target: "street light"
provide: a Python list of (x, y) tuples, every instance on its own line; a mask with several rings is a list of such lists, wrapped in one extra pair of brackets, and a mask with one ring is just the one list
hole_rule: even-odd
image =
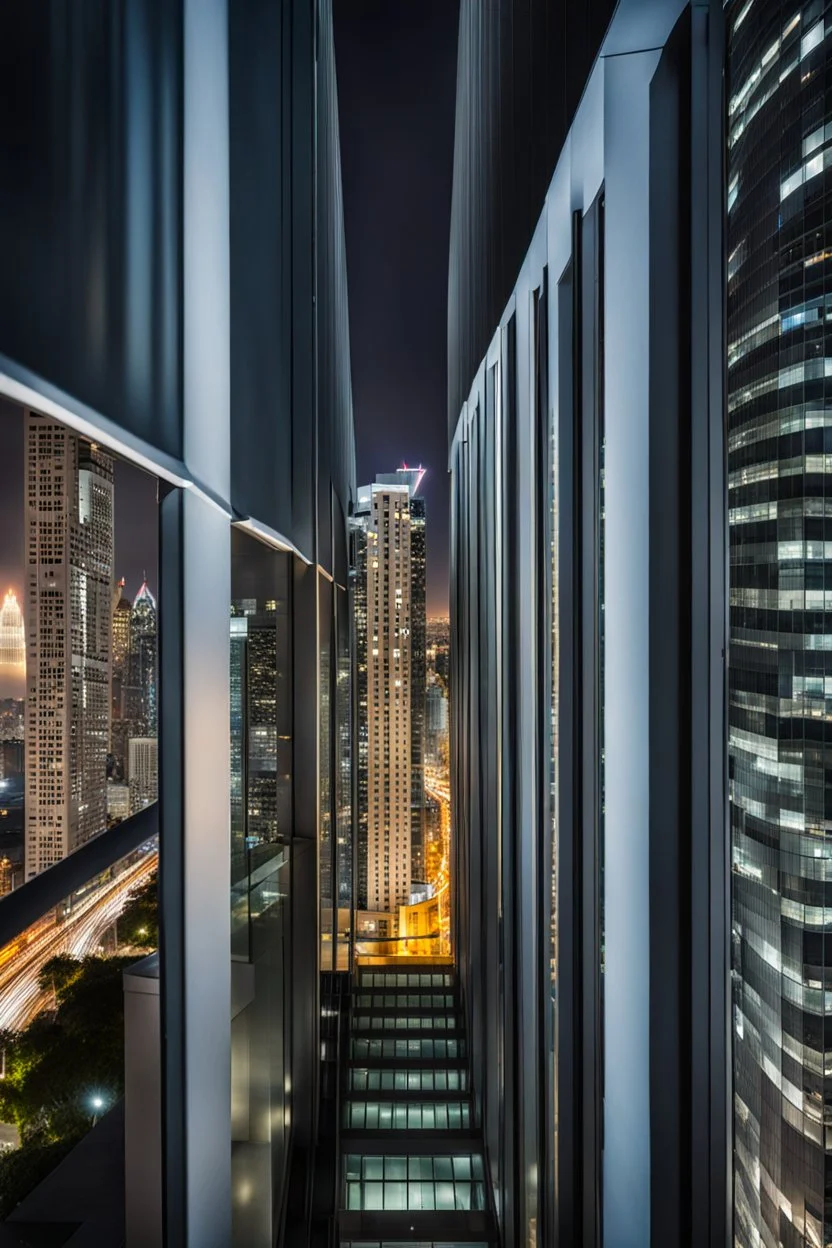
[(98, 1094), (96, 1094), (91, 1097), (91, 1105), (94, 1111), (92, 1124), (93, 1128), (96, 1124), (100, 1113), (103, 1109), (105, 1105), (104, 1099)]

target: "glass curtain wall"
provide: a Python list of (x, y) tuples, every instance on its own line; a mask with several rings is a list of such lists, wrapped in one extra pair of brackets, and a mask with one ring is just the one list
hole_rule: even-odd
[(230, 691), (232, 1019), (231, 1023), (233, 1243), (243, 1245), (270, 1244), (282, 1202), (289, 1128), (288, 1095), (290, 1087), (290, 916), (292, 829), (293, 678), (292, 607), (293, 558), (232, 527), (231, 536)]
[(318, 706), (319, 762), (319, 865), (320, 901), (321, 972), (334, 970), (334, 938), (336, 918), (334, 895), (334, 870), (332, 800), (333, 789), (332, 688), (332, 618), (333, 584), (323, 573), (318, 573), (319, 613), (319, 673)]
[(832, 351), (829, 344), (832, 219), (829, 171), (832, 131), (828, 72), (829, 14), (820, 2), (787, 5), (778, 0), (734, 1), (727, 6), (728, 479), (730, 554), (729, 752), (732, 883), (733, 1092), (735, 1241), (739, 1248), (776, 1241), (826, 1245), (832, 1235), (832, 1088), (830, 1078), (832, 971), (827, 953), (832, 817), (830, 719), (832, 683), (830, 450), (832, 446)]
[(353, 882), (352, 735), (353, 731), (349, 602), (348, 591), (338, 586), (336, 590), (336, 621), (337, 659), (335, 671), (335, 705), (336, 709), (334, 802), (335, 836), (334, 857), (335, 879), (333, 903), (336, 910), (337, 940), (334, 969), (345, 971), (350, 969), (352, 941)]

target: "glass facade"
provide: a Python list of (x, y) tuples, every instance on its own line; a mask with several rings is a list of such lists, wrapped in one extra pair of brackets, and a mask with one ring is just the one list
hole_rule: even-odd
[(385, 1058), (417, 1060), (422, 1059), (434, 1060), (463, 1058), (466, 1054), (465, 1040), (452, 1039), (379, 1039), (356, 1037), (351, 1040), (351, 1055), (354, 1060), (360, 1060)]
[(250, 1245), (266, 1233), (273, 1217), (273, 1185), (282, 1186), (289, 1142), (291, 1069), (291, 915), (293, 662), (291, 589), (293, 557), (237, 529), (231, 529), (230, 693), (231, 909), (232, 995), (243, 999), (232, 1011), (231, 1034), (233, 1244)]
[(235, 529), (231, 533), (232, 592), (230, 626), (230, 741), (232, 952), (248, 955), (251, 911), (260, 909), (272, 864), (282, 857), (292, 835), (292, 679), (291, 596), (292, 558)]
[(344, 1107), (344, 1128), (356, 1130), (394, 1130), (398, 1131), (421, 1130), (431, 1131), (467, 1129), (470, 1125), (470, 1108), (467, 1102), (439, 1102), (421, 1103), (417, 1101), (404, 1103), (369, 1101), (355, 1102), (347, 1101)]
[(359, 993), (354, 996), (354, 1004), (358, 1007), (373, 1005), (378, 1008), (393, 1009), (397, 1007), (414, 1008), (422, 1007), (436, 1009), (453, 1006), (454, 1000), (452, 994), (409, 993), (381, 994)]
[(404, 1210), (457, 1211), (484, 1210), (486, 1197), (482, 1157), (475, 1154), (462, 1154), (446, 1156), (393, 1156), (364, 1154), (346, 1156), (344, 1166), (348, 1210)]
[(728, 498), (730, 534), (730, 625), (729, 720), (732, 917), (733, 1083), (735, 1244), (740, 1248), (783, 1242), (826, 1246), (832, 1239), (832, 1089), (827, 1055), (832, 1035), (826, 1023), (832, 974), (826, 954), (829, 842), (832, 819), (829, 721), (832, 637), (829, 590), (831, 511), (827, 503), (832, 396), (829, 386), (830, 181), (829, 16), (821, 3), (786, 4), (776, 0), (736, 0), (727, 7)]
[(468, 1087), (468, 1072), (465, 1068), (442, 1070), (370, 1070), (354, 1067), (350, 1070), (349, 1085), (351, 1090), (371, 1091), (388, 1090), (419, 1092), (433, 1092), (466, 1091)]
[(453, 980), (452, 972), (380, 971), (364, 970), (360, 971), (359, 983), (363, 987), (388, 988), (397, 988), (404, 989), (418, 987), (422, 988), (431, 987), (451, 987)]
[[(512, 97), (512, 77), (530, 50), (512, 46), (513, 66), (501, 69), (513, 5), (494, 13), (472, 1), (461, 5), (456, 161), (451, 266), (451, 638), (451, 751), (454, 804), (455, 949), (465, 1005), (475, 1122), (481, 1123), (502, 1241), (510, 1247), (577, 1243), (615, 1248), (657, 1239), (720, 1244), (729, 1201), (713, 1177), (727, 1172), (727, 958), (726, 751), (721, 735), (725, 693), (722, 393), (722, 5), (618, 5), (582, 94), (568, 142), (553, 155), (542, 212), (526, 233), (500, 314), (484, 332), (482, 311), (511, 243), (501, 226), (502, 198), (489, 192), (521, 174), (505, 157), (511, 143), (536, 143), (544, 113), (491, 130)], [(557, 37), (568, 56), (572, 23), (586, 32), (584, 6), (564, 4)], [(751, 0), (746, 22), (764, 19), (767, 5)], [(474, 239), (482, 263), (469, 268)]]
[[(82, 1111), (92, 1136), (63, 1158), (61, 1179), (11, 1203), (20, 1241), (38, 1238), (49, 1221), (94, 1242), (169, 1243), (188, 1248), (272, 1245), (310, 1219), (309, 1207), (293, 1208), (318, 1131), (321, 1073), (320, 969), (334, 963), (335, 933), (350, 939), (336, 912), (351, 900), (351, 700), (346, 518), (354, 504), (354, 456), (345, 259), (331, 3), (168, 5), (93, 2), (86, 8), (5, 11), (1, 45), (41, 68), (39, 96), (17, 89), (30, 75), (7, 66), (11, 94), (1, 92), (0, 399), (26, 408), (25, 473), (5, 435), (0, 458), (26, 494), (20, 535), (33, 619), (23, 749), (43, 753), (28, 800), (32, 869), (0, 907), (4, 1024), (20, 1028), (38, 1000), (84, 986), (90, 965), (74, 983), (39, 984), (37, 956), (115, 946), (135, 963), (143, 946), (122, 941), (159, 927), (159, 952), (127, 970), (114, 961), (97, 1016), (74, 1012), (78, 1051), (64, 1050), (89, 1092)], [(158, 922), (116, 921), (127, 889), (149, 868), (158, 842)], [(122, 1081), (108, 1058), (94, 1088), (96, 1043), (124, 1062), (124, 1111), (111, 1112)], [(57, 853), (54, 807), (66, 798), (69, 853)], [(151, 485), (149, 510), (121, 471), (128, 462)], [(67, 680), (60, 708), (32, 690), (34, 679), (54, 698), (59, 657)], [(59, 1160), (53, 1137), (28, 1173), (34, 1184), (46, 1175), (45, 1156)], [(0, 886), (7, 887), (8, 824), (0, 824)], [(120, 532), (128, 536), (139, 571), (119, 566)], [(18, 951), (26, 955), (28, 982), (14, 986), (11, 965)], [(61, 736), (67, 767), (45, 755)], [(144, 912), (153, 900), (146, 888), (129, 909)], [(4, 1175), (29, 1160), (3, 1156)]]
[(438, 1012), (426, 1015), (410, 1014), (397, 1016), (377, 1013), (369, 1014), (356, 1013), (353, 1017), (353, 1026), (356, 1031), (375, 1030), (456, 1030), (459, 1023), (455, 1014), (444, 1015)]

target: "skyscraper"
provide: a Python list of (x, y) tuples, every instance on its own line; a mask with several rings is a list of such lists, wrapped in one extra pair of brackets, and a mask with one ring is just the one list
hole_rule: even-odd
[(157, 735), (157, 692), (156, 683), (157, 661), (157, 611), (155, 598), (144, 580), (133, 602), (130, 616), (129, 633), (129, 672), (125, 714), (130, 723), (130, 735), (153, 737)]
[(732, 952), (735, 1167), (735, 1242), (738, 1248), (771, 1243), (828, 1244), (832, 1233), (832, 1148), (828, 961), (826, 954), (832, 753), (828, 729), (832, 692), (832, 618), (829, 613), (829, 429), (832, 419), (829, 346), (831, 253), (829, 231), (832, 110), (828, 93), (828, 29), (821, 4), (805, 3), (786, 9), (776, 0), (758, 0), (752, 8), (738, 0), (727, 7), (728, 494), (730, 545), (729, 790), (732, 845)]
[(18, 669), (22, 672), (25, 667), (25, 634), (23, 616), (14, 592), (9, 590), (0, 609), (0, 668)]
[(411, 851), (413, 880), (424, 882), (426, 878), (424, 845), (425, 837), (425, 799), (424, 772), (426, 736), (426, 510), (424, 498), (416, 494), (422, 476), (421, 469), (411, 485), (410, 513), (411, 517), (411, 802)]
[(351, 523), (350, 580), (354, 654), (354, 689), (356, 756), (356, 770), (355, 851), (357, 880), (354, 899), (359, 909), (367, 909), (368, 885), (369, 751), (368, 653), (368, 578), (367, 550), (371, 509), (371, 488), (359, 490), (354, 516)]
[(116, 586), (113, 597), (112, 634), (111, 691), (110, 769), (112, 777), (120, 781), (126, 773), (127, 761), (127, 741), (129, 737), (129, 721), (126, 716), (126, 699), (129, 680), (131, 603), (124, 593), (125, 582), (123, 578)]
[(425, 794), (424, 783), (426, 692), (426, 502), (419, 492), (425, 471), (422, 467), (410, 468), (404, 466), (393, 473), (377, 474), (376, 485), (407, 486), (409, 494), (410, 532), (410, 590), (411, 708), (410, 731), (411, 766), (411, 873), (413, 881), (423, 882), (425, 878), (424, 847)]
[(131, 814), (143, 809), (158, 799), (158, 743), (155, 737), (130, 738), (128, 767), (129, 771), (129, 808)]
[(409, 899), (412, 874), (411, 807), (411, 708), (412, 686), (411, 661), (410, 523), (408, 487), (375, 487), (372, 494), (372, 519), (368, 539), (368, 701), (369, 709), (368, 760), (369, 813), (368, 818), (368, 907), (391, 910)]
[(26, 413), (25, 455), (27, 583), (26, 608), (29, 655), (26, 709), (26, 792), (25, 871), (27, 880), (56, 862), (106, 828), (106, 768), (110, 715), (110, 661), (112, 629), (113, 529), (113, 463), (98, 447), (42, 416)]
[[(424, 784), (426, 648), (425, 639), (425, 505), (418, 493), (424, 470), (403, 468), (393, 473), (377, 475), (375, 484), (359, 489), (352, 525), (351, 573), (355, 678), (357, 807), (356, 812), (357, 905), (374, 909), (394, 909), (409, 897), (411, 883), (424, 879)], [(406, 833), (402, 802), (406, 802), (410, 813)]]

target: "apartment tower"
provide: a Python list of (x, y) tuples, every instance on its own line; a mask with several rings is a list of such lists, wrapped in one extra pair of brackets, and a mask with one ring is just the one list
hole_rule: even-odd
[(106, 772), (110, 722), (110, 681), (113, 569), (113, 465), (111, 457), (62, 426), (30, 412), (26, 414), (25, 456), (27, 584), (26, 605), (28, 647), (26, 715), (26, 796), (25, 873), (28, 880), (106, 829)]
[(412, 695), (411, 642), (412, 629), (410, 488), (406, 485), (373, 485), (367, 540), (367, 576), (368, 822), (368, 908), (394, 911), (409, 900), (412, 875), (411, 800), (411, 719)]

